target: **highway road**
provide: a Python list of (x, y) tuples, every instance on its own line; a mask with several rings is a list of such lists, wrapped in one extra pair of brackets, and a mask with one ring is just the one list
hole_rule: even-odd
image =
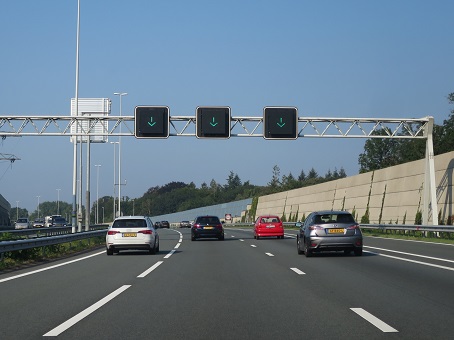
[(366, 237), (363, 257), (346, 256), (342, 253), (324, 254), (309, 258), (296, 254), (296, 231), (288, 230), (283, 240), (273, 239), (254, 240), (251, 229), (226, 229), (225, 241), (211, 240), (190, 241), (190, 229), (160, 229), (160, 252), (155, 255), (132, 251), (108, 257), (102, 249), (69, 258), (0, 275), (0, 294), (1, 312), (0, 325), (1, 339), (36, 339), (46, 337), (68, 339), (302, 339), (450, 339), (454, 333), (454, 246), (446, 245)]

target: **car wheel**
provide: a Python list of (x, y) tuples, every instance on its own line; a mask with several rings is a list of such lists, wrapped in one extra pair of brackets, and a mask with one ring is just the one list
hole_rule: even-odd
[(108, 248), (106, 249), (106, 253), (108, 256), (113, 255), (113, 250)]
[(302, 255), (304, 252), (301, 250), (300, 245), (300, 240), (298, 237), (297, 242), (297, 251), (299, 255)]
[(309, 248), (306, 242), (304, 242), (304, 252), (306, 257), (310, 257), (312, 256), (312, 252)]
[(362, 256), (362, 248), (358, 248), (354, 250), (355, 257), (356, 256)]
[(160, 249), (159, 245), (160, 247), (159, 238), (158, 241), (156, 248), (156, 252), (158, 253)]
[(223, 235), (219, 237), (218, 240), (223, 241), (224, 239), (224, 235)]
[(259, 240), (259, 236), (257, 234), (256, 239)]
[(191, 234), (191, 241), (195, 241), (196, 239), (194, 234)]

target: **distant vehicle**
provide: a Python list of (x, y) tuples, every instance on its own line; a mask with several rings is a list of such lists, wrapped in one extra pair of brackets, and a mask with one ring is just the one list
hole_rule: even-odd
[(29, 219), (27, 218), (19, 218), (15, 223), (15, 229), (25, 229), (29, 228), (30, 224)]
[(160, 221), (156, 221), (154, 225), (155, 228), (157, 229), (161, 227), (161, 222)]
[(351, 214), (345, 211), (331, 211), (327, 210), (310, 213), (301, 227), (297, 236), (297, 248), (298, 254), (305, 254), (306, 258), (312, 256), (315, 252), (330, 251), (344, 251), (345, 254), (349, 254), (352, 250), (356, 256), (361, 256), (363, 247), (363, 237), (359, 225)]
[(119, 253), (120, 250), (147, 250), (150, 254), (154, 254), (159, 251), (159, 236), (149, 217), (143, 216), (122, 216), (115, 219), (112, 225), (108, 230), (106, 236), (106, 251), (107, 255), (113, 255), (113, 253)]
[(39, 218), (35, 219), (32, 225), (33, 228), (40, 228), (45, 226), (45, 222), (43, 218)]
[(53, 222), (54, 218), (60, 218), (63, 216), (59, 215), (52, 215), (50, 216), (45, 216), (44, 220), (45, 222), (45, 227), (53, 227)]
[(188, 221), (181, 221), (180, 224), (180, 228), (191, 228), (191, 223)]
[(167, 221), (161, 221), (161, 223), (160, 227), (163, 228), (170, 228), (170, 223)]
[(67, 222), (65, 218), (61, 217), (54, 217), (52, 221), (52, 227), (65, 227), (67, 226)]
[(284, 239), (284, 231), (283, 224), (279, 217), (275, 215), (265, 215), (263, 216), (259, 216), (256, 220), (254, 226), (254, 239), (258, 239), (261, 237), (276, 237), (279, 239)]
[(224, 229), (222, 224), (220, 220), (217, 216), (197, 216), (191, 228), (191, 240), (194, 241), (198, 238), (217, 238), (220, 240), (224, 240)]

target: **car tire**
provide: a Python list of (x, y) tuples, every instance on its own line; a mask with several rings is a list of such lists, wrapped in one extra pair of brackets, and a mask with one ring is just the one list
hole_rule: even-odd
[(259, 236), (257, 234), (256, 239), (257, 240), (259, 240)]
[(304, 253), (306, 257), (310, 257), (312, 256), (312, 252), (309, 248), (306, 242), (304, 242)]
[(297, 242), (297, 251), (299, 255), (302, 255), (304, 253), (300, 248), (300, 241), (298, 237)]
[(218, 240), (223, 241), (224, 239), (224, 235), (223, 235), (219, 237)]
[(155, 237), (155, 241), (153, 246), (149, 251), (149, 253), (153, 255), (156, 254), (156, 253), (158, 249), (157, 243), (157, 239)]
[(113, 255), (113, 250), (108, 248), (106, 249), (106, 253), (108, 256)]
[(191, 234), (191, 241), (195, 241), (196, 240), (195, 235)]
[(362, 256), (362, 248), (356, 248), (358, 249), (354, 249), (354, 252), (355, 256)]

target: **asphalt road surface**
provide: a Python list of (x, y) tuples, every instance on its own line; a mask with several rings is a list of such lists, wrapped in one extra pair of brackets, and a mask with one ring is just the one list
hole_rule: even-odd
[(160, 229), (160, 252), (155, 255), (133, 251), (107, 257), (104, 249), (54, 262), (0, 275), (0, 339), (36, 339), (46, 337), (57, 337), (63, 339), (350, 339), (451, 339), (454, 333), (454, 246), (446, 245), (366, 237), (363, 257), (338, 253), (324, 254), (309, 258), (297, 254), (295, 231), (286, 231), (284, 239), (266, 239), (254, 240), (251, 229), (227, 229), (225, 241), (212, 239), (190, 241), (190, 229)]

